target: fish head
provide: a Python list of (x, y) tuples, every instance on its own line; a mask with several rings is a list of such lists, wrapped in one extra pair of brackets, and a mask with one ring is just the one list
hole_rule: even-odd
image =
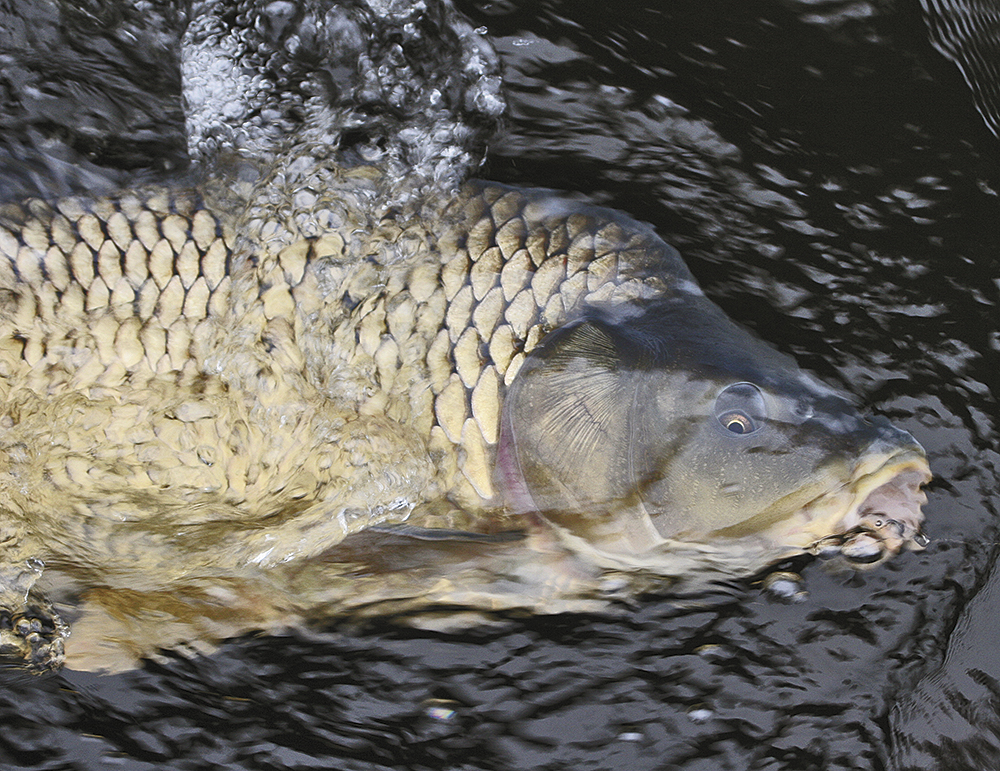
[(715, 543), (756, 541), (789, 554), (837, 549), (856, 564), (877, 563), (903, 549), (921, 547), (923, 486), (931, 477), (925, 454), (915, 438), (881, 418), (864, 418), (852, 400), (800, 369), (794, 361), (734, 324), (702, 295), (678, 296), (641, 309), (591, 309), (575, 322), (553, 332), (527, 359), (505, 395), (497, 471), (498, 483), (512, 509), (533, 512), (605, 551), (637, 555), (675, 540)]

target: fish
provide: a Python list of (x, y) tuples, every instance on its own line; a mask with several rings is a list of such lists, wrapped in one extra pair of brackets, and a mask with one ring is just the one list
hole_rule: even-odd
[[(929, 465), (918, 441), (883, 418), (866, 419), (847, 398), (729, 320), (701, 290), (680, 256), (648, 224), (550, 192), (475, 180), (407, 211), (351, 206), (351, 195), (376, 197), (385, 171), (359, 163), (336, 170), (333, 190), (307, 202), (308, 217), (255, 210), (235, 218), (199, 189), (148, 188), (99, 199), (28, 200), (0, 207), (0, 555), (0, 644), (38, 672), (59, 667), (75, 638), (42, 590), (50, 577), (69, 577), (75, 592), (117, 618), (167, 606), (186, 585), (201, 587), (203, 612), (221, 587), (254, 584), (243, 596), (280, 595), (282, 612), (461, 605), (494, 609), (513, 603), (530, 575), (546, 596), (584, 596), (609, 576), (708, 574), (745, 575), (792, 556), (833, 551), (862, 566), (919, 547)], [(484, 550), (473, 580), (463, 573), (469, 551)], [(520, 575), (514, 590), (487, 574)], [(153, 633), (150, 647), (169, 645), (169, 635)], [(429, 567), (449, 547), (461, 553)]]
[(499, 59), (484, 36), (445, 2), (271, 3), (208, 1), (194, 9), (178, 44), (191, 174), (167, 184), (134, 186), (111, 195), (30, 197), (0, 204), (0, 646), (33, 673), (59, 668), (119, 670), (171, 646), (208, 648), (225, 637), (337, 619), (399, 616), (433, 629), (462, 625), (511, 608), (540, 613), (599, 610), (648, 589), (680, 592), (757, 573), (804, 554), (834, 555), (864, 567), (920, 545), (927, 457), (911, 434), (861, 414), (854, 403), (730, 321), (702, 292), (680, 256), (649, 225), (562, 194), (470, 179), (504, 110)]

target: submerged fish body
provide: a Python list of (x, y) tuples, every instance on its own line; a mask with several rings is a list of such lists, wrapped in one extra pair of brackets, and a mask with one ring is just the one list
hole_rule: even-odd
[[(189, 98), (189, 131), (204, 140), (206, 177), (198, 189), (142, 189), (103, 199), (31, 200), (0, 206), (0, 646), (42, 670), (66, 660), (80, 668), (117, 668), (161, 648), (336, 614), (366, 615), (438, 606), (493, 610), (520, 606), (546, 612), (601, 606), (623, 586), (698, 585), (719, 576), (748, 575), (788, 556), (831, 549), (863, 564), (920, 544), (922, 486), (930, 477), (923, 451), (910, 435), (881, 420), (864, 421), (850, 402), (732, 323), (703, 295), (681, 258), (648, 227), (612, 210), (578, 204), (553, 193), (472, 181), (454, 189), (476, 153), (444, 141), (462, 110), (497, 117), (497, 67), (485, 43), (446, 6), (399, 3), (309, 3), (297, 22), (316, 34), (287, 47), (294, 27), (252, 24), (224, 39), (226, 2), (212, 0), (190, 26), (184, 67), (189, 79), (223, 70), (228, 77)], [(232, 51), (273, 64), (290, 55), (302, 105), (283, 104), (275, 125), (259, 124), (263, 108), (247, 103), (248, 124), (231, 108), (260, 95)], [(430, 123), (383, 152), (381, 140), (356, 147), (343, 138), (346, 125), (372, 130), (370, 103), (379, 77), (387, 101), (411, 92), (423, 99), (406, 119)], [(399, 67), (395, 57), (429, 51), (426, 35), (445, 27), (465, 77), (481, 77), (488, 87), (473, 94), (445, 72), (421, 93), (417, 67)], [(329, 90), (309, 72), (335, 42), (339, 74), (361, 52), (356, 87)], [(385, 24), (381, 66), (362, 33)], [(286, 7), (244, 1), (248, 19)], [(281, 36), (272, 50), (252, 36), (264, 30)], [(407, 160), (429, 158), (420, 171), (406, 175)], [(285, 130), (300, 132), (289, 145), (273, 139)]]
[[(669, 555), (678, 540), (712, 548), (714, 556), (738, 573), (860, 531), (862, 559), (890, 554), (918, 538), (927, 461), (911, 436), (884, 423), (862, 421), (848, 402), (734, 325), (702, 295), (679, 256), (649, 229), (616, 212), (575, 204), (547, 193), (472, 182), (456, 195), (419, 215), (272, 241), (246, 241), (190, 193), (161, 191), (93, 202), (72, 199), (7, 207), (0, 232), (0, 386), (3, 398), (0, 493), (8, 542), (2, 574), (9, 604), (29, 592), (43, 564), (76, 580), (157, 593), (206, 574), (243, 576), (248, 568), (270, 570), (324, 554), (352, 534), (406, 522), (400, 535), (442, 532), (448, 540), (525, 527), (600, 570), (677, 570)], [(476, 592), (449, 588), (443, 599), (475, 603)], [(55, 655), (37, 640), (28, 653), (42, 661)], [(378, 173), (359, 168), (350, 173), (370, 182)]]

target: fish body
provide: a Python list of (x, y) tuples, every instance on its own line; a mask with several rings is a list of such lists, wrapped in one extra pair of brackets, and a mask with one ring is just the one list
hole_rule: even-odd
[[(312, 508), (329, 535), (277, 545), (272, 531), (259, 551), (246, 547), (233, 559), (267, 565), (318, 552), (361, 526), (404, 519), (432, 491), (469, 510), (501, 504), (493, 474), (504, 391), (545, 334), (596, 303), (620, 304), (697, 289), (678, 256), (647, 228), (602, 210), (574, 207), (550, 195), (472, 183), (436, 216), (445, 225), (436, 236), (419, 221), (407, 227), (387, 218), (375, 227), (369, 243), (347, 244), (338, 230), (300, 239), (279, 249), (241, 253), (234, 233), (186, 191), (92, 202), (71, 200), (9, 208), (0, 241), (3, 252), (2, 384), (9, 421), (7, 445), (23, 447), (23, 464), (9, 456), (13, 475), (5, 493), (17, 512), (62, 511), (88, 500), (88, 518), (110, 523), (163, 519), (162, 508), (197, 506), (204, 520), (284, 518), (282, 500), (296, 510), (294, 532)], [(147, 511), (135, 499), (156, 493)], [(348, 454), (360, 452), (368, 459), (358, 464)]]
[[(0, 435), (0, 501), (8, 542), (1, 573), (9, 605), (29, 594), (44, 564), (77, 577), (127, 576), (130, 590), (157, 592), (203, 574), (243, 575), (247, 569), (268, 571), (323, 555), (352, 535), (407, 524), (400, 532), (481, 535), (542, 526), (549, 540), (604, 569), (659, 569), (677, 541), (717, 547), (716, 560), (737, 543), (736, 573), (858, 531), (879, 558), (917, 539), (926, 463), (913, 437), (886, 424), (868, 425), (846, 400), (731, 323), (700, 291), (680, 257), (648, 227), (610, 210), (577, 204), (549, 193), (471, 181), (454, 196), (409, 215), (392, 214), (305, 233), (293, 226), (264, 228), (213, 213), (196, 192), (156, 190), (99, 200), (31, 201), (4, 209), (0, 231), (0, 386), (5, 406)], [(61, 631), (25, 652), (43, 664), (61, 658)], [(363, 187), (379, 177), (372, 168), (346, 172)], [(475, 604), (476, 593), (451, 588), (444, 595)], [(864, 503), (882, 496), (874, 517)]]
[(875, 562), (919, 542), (927, 459), (913, 437), (881, 420), (865, 421), (850, 402), (732, 323), (701, 291), (679, 255), (646, 224), (545, 191), (466, 181), (504, 109), (499, 60), (486, 39), (445, 2), (204, 0), (193, 9), (179, 49), (189, 155), (197, 166), (195, 187), (135, 189), (107, 198), (30, 199), (0, 206), (0, 644), (35, 668), (123, 666), (114, 650), (136, 658), (180, 642), (204, 642), (336, 614), (366, 615), (443, 606), (471, 609), (592, 610), (624, 587), (698, 586), (714, 576), (748, 575), (788, 556), (832, 549), (857, 562)]

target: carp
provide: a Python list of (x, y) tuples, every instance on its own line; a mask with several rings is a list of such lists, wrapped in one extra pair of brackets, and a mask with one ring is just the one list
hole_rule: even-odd
[[(679, 255), (648, 226), (610, 209), (582, 204), (557, 194), (478, 181), (401, 189), (396, 164), (304, 140), (232, 169), (216, 163), (197, 187), (144, 187), (103, 198), (30, 199), (0, 206), (0, 645), (38, 671), (56, 667), (113, 668), (104, 650), (118, 646), (139, 657), (162, 647), (339, 614), (365, 615), (435, 607), (489, 611), (518, 607), (544, 612), (598, 608), (623, 587), (691, 586), (723, 576), (747, 576), (795, 554), (837, 551), (856, 564), (872, 564), (920, 544), (928, 460), (915, 438), (882, 418), (864, 419), (853, 403), (729, 320), (702, 292)], [(208, 122), (213, 147), (225, 145), (225, 127)], [(217, 19), (193, 21), (217, 41)], [(209, 117), (214, 102), (188, 100)]]

